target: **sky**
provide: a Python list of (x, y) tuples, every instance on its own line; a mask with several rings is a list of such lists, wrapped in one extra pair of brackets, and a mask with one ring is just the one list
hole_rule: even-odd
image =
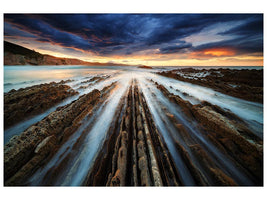
[(59, 57), (76, 58), (86, 61), (92, 62), (117, 63), (131, 65), (168, 66), (263, 66), (263, 14), (4, 14), (4, 38), (5, 40), (34, 50), (41, 53)]

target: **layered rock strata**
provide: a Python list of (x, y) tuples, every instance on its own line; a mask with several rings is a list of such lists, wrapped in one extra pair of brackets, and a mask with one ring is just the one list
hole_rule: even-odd
[(74, 90), (69, 86), (64, 84), (67, 82), (72, 81), (70, 80), (66, 81), (62, 81), (57, 83), (53, 82), (50, 83), (37, 85), (17, 90), (12, 90), (4, 94), (4, 125), (5, 129), (31, 116), (41, 113), (55, 105), (68, 97), (78, 94), (78, 92)]
[(179, 185), (179, 176), (171, 157), (164, 142), (160, 137), (155, 126), (143, 95), (137, 84), (133, 83), (129, 89), (127, 97), (127, 102), (123, 108), (120, 108), (121, 115), (118, 115), (116, 120), (117, 126), (110, 135), (103, 147), (103, 153), (99, 155), (91, 172), (89, 174), (85, 185), (103, 186), (157, 186), (170, 185), (175, 186)]
[(241, 70), (223, 69), (210, 69), (208, 70), (204, 69), (200, 69), (187, 68), (183, 69), (168, 71), (158, 72), (157, 74), (182, 81), (187, 82), (206, 87), (211, 88), (219, 92), (235, 97), (250, 101), (258, 102), (263, 103), (263, 70), (251, 70), (245, 69)]
[(4, 147), (4, 175), (5, 185), (23, 185), (27, 184), (27, 179), (40, 167), (46, 163), (57, 150), (78, 128), (81, 124), (83, 119), (87, 116), (92, 114), (93, 109), (101, 102), (101, 98), (105, 98), (106, 94), (114, 87), (115, 83), (114, 83), (100, 91), (95, 89), (91, 92), (80, 97), (71, 103), (62, 107), (57, 108), (57, 110), (51, 113), (42, 120), (31, 126), (18, 136), (14, 136)]
[[(263, 142), (249, 127), (242, 119), (229, 111), (204, 101), (196, 105), (184, 100), (179, 96), (171, 93), (163, 86), (151, 80), (152, 84), (147, 89), (153, 96), (157, 106), (163, 111), (161, 118), (167, 129), (174, 130), (168, 133), (170, 138), (163, 137), (163, 133), (159, 131), (154, 119), (143, 90), (137, 80), (133, 80), (126, 92), (120, 99), (112, 120), (108, 128), (103, 144), (95, 155), (93, 161), (82, 179), (82, 185), (89, 186), (181, 186), (186, 185), (183, 176), (184, 171), (177, 165), (175, 156), (179, 157), (192, 178), (192, 185), (210, 186), (263, 185)], [(62, 146), (81, 127), (81, 133), (69, 151), (61, 162), (55, 166), (49, 167), (42, 178), (41, 185), (54, 185), (66, 169), (72, 168), (72, 159), (78, 153), (93, 125), (80, 126), (88, 120), (101, 120), (94, 112), (99, 111), (99, 108), (108, 103), (107, 96), (112, 97), (118, 84), (115, 82), (99, 91), (94, 90), (69, 104), (59, 108), (40, 121), (30, 127), (18, 136), (13, 137), (4, 147), (4, 174), (5, 185), (28, 185), (30, 177), (39, 169), (45, 166)], [(160, 97), (167, 99), (174, 109), (167, 109), (153, 92), (158, 92)], [(77, 172), (71, 170), (67, 172), (69, 176)], [(78, 157), (85, 160), (86, 153)], [(100, 80), (95, 77), (95, 81)]]
[(104, 80), (110, 77), (111, 76), (99, 76), (101, 77), (95, 76), (97, 77), (90, 78), (89, 80), (83, 81), (79, 84), (83, 84), (77, 89), (85, 89), (89, 87), (94, 85), (95, 84)]
[[(204, 101), (201, 104), (193, 105), (188, 101), (184, 100), (177, 95), (172, 94), (163, 86), (156, 83), (158, 89), (169, 99), (181, 109), (181, 113), (194, 128), (194, 122), (197, 122), (197, 128), (203, 135), (210, 142), (232, 161), (237, 168), (242, 171), (257, 185), (263, 185), (263, 141), (249, 129), (248, 125), (240, 118), (234, 114), (219, 107)], [(176, 143), (176, 147), (182, 155), (185, 162), (196, 179), (196, 181), (202, 185), (208, 184), (211, 185), (236, 185), (237, 183), (232, 179), (230, 174), (225, 173), (217, 167), (212, 158), (205, 150), (205, 146), (201, 146), (199, 142), (191, 136), (186, 128), (181, 123), (176, 121), (172, 114), (166, 114), (175, 125), (176, 123), (177, 134), (181, 135), (186, 144), (184, 147), (178, 140)], [(194, 166), (192, 166), (193, 157), (197, 159), (198, 166), (202, 166), (202, 170), (198, 169)], [(203, 175), (207, 177), (202, 180)], [(190, 158), (190, 154), (193, 156)]]

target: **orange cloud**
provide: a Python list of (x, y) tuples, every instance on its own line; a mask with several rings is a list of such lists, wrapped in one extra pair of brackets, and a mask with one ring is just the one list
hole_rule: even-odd
[(203, 52), (205, 55), (218, 56), (218, 57), (223, 56), (231, 56), (235, 55), (235, 51), (230, 49), (229, 49), (219, 48), (221, 49), (216, 49), (204, 50), (204, 52)]
[(207, 49), (199, 51), (193, 52), (191, 53), (190, 57), (193, 58), (200, 59), (216, 57), (227, 57), (236, 55), (236, 51), (234, 49), (226, 48), (210, 48), (212, 49)]

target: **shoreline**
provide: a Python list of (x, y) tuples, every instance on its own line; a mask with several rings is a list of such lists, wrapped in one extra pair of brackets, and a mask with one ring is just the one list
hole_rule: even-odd
[(178, 80), (210, 88), (222, 93), (235, 97), (254, 102), (263, 103), (263, 70), (253, 70), (243, 69), (239, 70), (229, 69), (221, 69), (223, 68), (215, 69), (203, 69), (186, 68), (182, 69), (176, 69), (169, 71), (158, 72), (157, 74)]
[[(63, 106), (57, 107), (55, 111), (49, 113), (42, 119), (12, 138), (4, 147), (5, 186), (46, 185), (72, 185), (75, 179), (77, 185), (92, 186), (184, 186), (188, 185), (203, 186), (225, 186), (242, 185), (259, 186), (263, 184), (262, 165), (263, 141), (243, 119), (228, 110), (205, 101), (200, 101), (194, 105), (177, 94), (170, 93), (166, 87), (158, 83), (156, 78), (146, 79), (140, 79), (132, 78), (126, 86), (123, 82), (113, 80), (111, 76), (105, 76), (86, 77), (78, 83), (68, 81), (75, 87), (75, 91), (82, 94), (78, 98)], [(95, 85), (101, 84), (111, 79), (102, 89), (93, 89)], [(38, 89), (35, 95), (46, 94)], [(26, 88), (15, 91), (11, 91), (10, 94), (19, 91), (23, 92)], [(82, 92), (91, 87), (91, 92)], [(31, 87), (37, 88), (45, 84)], [(60, 82), (65, 85), (65, 80)], [(27, 94), (23, 99), (28, 99)], [(68, 179), (62, 178), (67, 175)]]

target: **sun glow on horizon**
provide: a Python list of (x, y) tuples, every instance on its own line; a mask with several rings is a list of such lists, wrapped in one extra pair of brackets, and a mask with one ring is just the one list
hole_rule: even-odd
[(179, 14), (157, 15), (135, 14), (131, 15), (125, 14), (118, 15), (98, 14), (93, 15), (87, 14), (71, 14), (65, 15), (51, 14), (33, 15), (21, 14), (17, 15), (11, 14), (4, 14), (4, 40), (30, 49), (40, 53), (62, 58), (68, 58), (79, 59), (88, 62), (94, 62), (107, 64), (111, 63), (131, 65), (170, 66), (212, 66), (216, 65), (225, 66), (250, 66), (254, 65), (259, 66), (263, 66), (263, 14), (211, 14), (207, 15), (203, 14)]
[(65, 58), (78, 59), (82, 60), (86, 62), (107, 63), (113, 63), (125, 65), (133, 65), (164, 66), (229, 66), (263, 66), (263, 56), (258, 54), (235, 55), (236, 53), (235, 49), (225, 48), (214, 48), (188, 53), (180, 53), (164, 54), (160, 54), (158, 49), (153, 51), (145, 52), (138, 52), (134, 54), (130, 55), (115, 55), (105, 56), (95, 55), (91, 53), (75, 54), (71, 52), (65, 51), (64, 48), (56, 47), (50, 45), (51, 49), (44, 49), (38, 45), (34, 43), (30, 44), (24, 44), (20, 42), (10, 40), (13, 42), (30, 49), (33, 49), (39, 53), (49, 55), (60, 58)]
[(70, 58), (79, 59), (87, 62), (106, 63), (114, 63), (126, 65), (137, 65), (160, 66), (263, 66), (263, 56), (244, 55), (242, 56), (230, 56), (234, 55), (234, 51), (213, 50), (215, 51), (207, 51), (203, 54), (210, 57), (206, 59), (199, 59), (199, 57), (194, 57), (185, 59), (181, 58), (174, 59), (172, 58), (165, 60), (164, 58), (162, 61), (158, 55), (152, 56), (154, 55), (140, 56), (131, 56), (133, 57), (128, 56), (122, 57), (124, 56), (116, 57), (103, 57), (99, 56), (93, 57), (74, 57), (70, 55), (58, 53), (54, 53), (45, 51), (39, 52), (62, 58)]
[(235, 51), (230, 49), (219, 48), (217, 49), (204, 50), (203, 54), (205, 55), (218, 56), (231, 56), (235, 55)]

